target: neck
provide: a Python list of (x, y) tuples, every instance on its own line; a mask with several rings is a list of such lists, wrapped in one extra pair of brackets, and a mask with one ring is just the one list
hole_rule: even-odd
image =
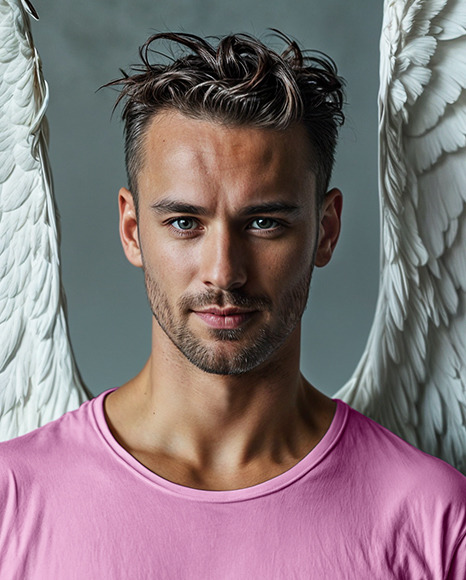
[(138, 449), (150, 450), (153, 455), (169, 457), (201, 474), (229, 474), (259, 470), (264, 473), (264, 466), (281, 473), (280, 466), (287, 468), (301, 459), (318, 441), (327, 430), (335, 405), (306, 381), (299, 371), (300, 329), (296, 330), (270, 360), (253, 371), (236, 376), (214, 375), (200, 370), (186, 359), (155, 323), (153, 334), (153, 348), (148, 362), (137, 377), (107, 398), (107, 415), (117, 438), (131, 453)]

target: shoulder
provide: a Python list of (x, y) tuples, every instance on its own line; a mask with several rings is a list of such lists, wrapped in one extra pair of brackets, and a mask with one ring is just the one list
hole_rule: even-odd
[(466, 506), (466, 477), (449, 464), (418, 449), (375, 421), (363, 415), (345, 404), (348, 410), (348, 415), (344, 438), (347, 449), (353, 456), (366, 465), (367, 474), (378, 475), (378, 479), (385, 479), (388, 486), (396, 484), (397, 488), (406, 491), (411, 490), (417, 494), (433, 494), (437, 497), (450, 498), (454, 497)]
[(75, 455), (78, 449), (89, 444), (89, 435), (93, 428), (93, 407), (98, 397), (84, 403), (76, 410), (67, 412), (59, 418), (22, 436), (0, 443), (0, 481), (8, 474), (15, 474), (15, 478), (26, 478), (28, 474), (33, 474), (39, 471), (44, 471), (44, 467), (50, 467), (54, 464), (66, 463), (71, 456)]
[[(447, 463), (416, 448), (373, 420), (343, 404), (346, 414), (346, 422), (339, 445), (338, 466), (343, 473), (345, 488), (355, 505), (361, 508), (365, 514), (371, 513), (373, 528), (381, 532), (373, 537), (374, 544), (380, 543), (402, 570), (405, 564), (417, 559), (416, 570), (419, 562), (428, 562), (432, 570), (442, 570), (442, 578), (448, 569), (455, 570), (464, 568), (466, 553), (464, 544), (466, 532), (466, 477)], [(383, 542), (388, 536), (389, 544)]]
[(56, 522), (56, 513), (64, 514), (72, 494), (82, 490), (93, 468), (102, 463), (101, 446), (94, 415), (94, 407), (99, 397), (82, 404), (78, 409), (66, 413), (59, 418), (22, 436), (0, 443), (0, 551), (3, 555), (7, 551), (16, 554), (29, 550), (40, 537), (42, 526), (47, 529)]

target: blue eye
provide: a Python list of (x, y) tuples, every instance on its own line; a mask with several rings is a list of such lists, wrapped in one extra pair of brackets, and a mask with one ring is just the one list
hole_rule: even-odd
[(172, 221), (171, 224), (175, 229), (181, 230), (185, 231), (195, 229), (198, 225), (196, 220), (192, 218), (179, 218)]
[[(253, 229), (265, 230), (272, 229), (276, 227), (279, 225), (277, 221), (271, 218), (257, 218), (251, 222), (251, 227), (253, 227)], [(256, 224), (256, 226), (253, 225)]]

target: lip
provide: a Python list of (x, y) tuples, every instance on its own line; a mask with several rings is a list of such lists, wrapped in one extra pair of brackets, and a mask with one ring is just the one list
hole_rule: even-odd
[(192, 311), (211, 328), (224, 329), (233, 329), (241, 327), (245, 323), (257, 312), (255, 311), (248, 311), (237, 308), (226, 308), (210, 307), (204, 310)]
[(206, 308), (201, 310), (197, 310), (194, 312), (203, 314), (208, 313), (218, 316), (229, 316), (238, 314), (242, 314), (251, 313), (252, 311), (231, 306), (223, 308), (216, 306), (210, 306)]

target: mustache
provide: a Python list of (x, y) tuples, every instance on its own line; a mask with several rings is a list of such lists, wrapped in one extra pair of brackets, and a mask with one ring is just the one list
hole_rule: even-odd
[(178, 303), (180, 309), (185, 311), (212, 306), (216, 306), (223, 308), (230, 306), (241, 308), (246, 308), (252, 310), (271, 310), (272, 301), (266, 295), (250, 296), (240, 290), (224, 291), (207, 290), (201, 294), (182, 296)]

